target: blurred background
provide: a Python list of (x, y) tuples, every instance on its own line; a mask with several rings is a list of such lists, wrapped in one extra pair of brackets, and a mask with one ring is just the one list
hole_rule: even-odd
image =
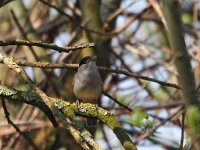
[[(122, 69), (132, 73), (149, 77), (166, 82), (177, 84), (177, 72), (174, 65), (173, 54), (169, 44), (164, 16), (162, 10), (164, 9), (159, 0), (66, 0), (51, 0), (47, 1), (43, 0), (0, 0), (0, 19), (0, 40), (20, 39), (32, 41), (42, 41), (48, 43), (52, 43), (64, 47), (95, 42), (95, 48), (87, 48), (68, 53), (61, 53), (54, 50), (35, 47), (20, 46), (14, 45), (0, 47), (0, 52), (18, 60), (25, 60), (28, 62), (45, 62), (63, 64), (79, 63), (81, 58), (88, 55), (98, 55), (97, 65), (105, 67)], [(98, 102), (98, 105), (113, 113), (130, 136), (137, 144), (138, 150), (153, 150), (178, 149), (182, 140), (184, 140), (184, 148), (189, 150), (192, 144), (185, 129), (185, 137), (181, 136), (183, 112), (182, 109), (183, 103), (178, 89), (161, 85), (151, 81), (135, 78), (120, 74), (105, 72), (101, 71), (102, 77), (104, 81), (104, 91), (116, 99), (121, 105), (118, 104), (103, 94), (101, 98)], [(82, 149), (73, 139), (70, 134), (61, 127), (55, 129), (42, 111), (35, 107), (25, 104), (17, 102), (13, 102), (8, 99), (6, 105), (11, 118), (21, 131), (25, 132), (31, 137), (32, 141), (39, 149), (55, 150)], [(49, 96), (61, 98), (71, 101), (76, 100), (72, 91), (72, 85), (75, 69), (49, 69), (24, 66), (24, 70), (39, 87), (42, 90)], [(184, 34), (187, 49), (192, 61), (191, 62), (196, 78), (196, 85), (198, 86), (200, 79), (199, 63), (200, 51), (199, 47), (200, 41), (200, 21), (199, 0), (179, 0), (181, 19), (183, 24)], [(22, 137), (12, 126), (8, 124), (1, 104), (0, 105), (0, 149), (7, 150), (30, 149), (34, 149), (27, 140)], [(107, 126), (100, 122), (93, 133), (95, 141), (105, 150), (119, 150), (123, 149), (119, 141), (113, 133)], [(9, 69), (4, 65), (0, 63), (0, 78), (1, 84), (11, 88), (28, 92), (29, 88), (15, 72)]]

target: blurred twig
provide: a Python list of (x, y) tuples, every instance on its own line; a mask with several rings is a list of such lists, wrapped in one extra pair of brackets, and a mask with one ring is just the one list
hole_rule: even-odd
[(77, 26), (86, 31), (97, 34), (97, 35), (106, 36), (115, 36), (122, 32), (129, 26), (130, 26), (131, 23), (139, 18), (152, 7), (151, 4), (148, 3), (145, 9), (143, 10), (135, 16), (130, 17), (126, 23), (125, 23), (121, 26), (115, 29), (111, 32), (109, 33), (103, 32), (99, 32), (95, 30), (91, 29), (88, 29), (83, 26), (79, 23), (71, 16), (67, 14), (63, 11), (57, 7), (51, 4), (50, 3), (43, 0), (38, 0), (49, 7), (54, 9), (60, 13), (61, 14), (67, 17), (74, 22)]
[(120, 106), (128, 110), (128, 111), (132, 111), (132, 109), (131, 109), (127, 106), (118, 101), (117, 99), (112, 96), (108, 93), (107, 94), (104, 90), (103, 94), (114, 101), (116, 103)]
[(14, 0), (0, 0), (0, 8), (8, 4), (13, 1), (16, 1)]
[(180, 150), (183, 150), (183, 146), (184, 142), (183, 144), (184, 140), (184, 136), (185, 126), (185, 119), (186, 115), (185, 117), (186, 113), (185, 110), (182, 114), (182, 118), (181, 131), (181, 137), (180, 146)]
[[(71, 103), (57, 98), (50, 98), (49, 96), (50, 101), (60, 110), (59, 113), (63, 112), (62, 113), (71, 119), (75, 122), (75, 126), (78, 127), (81, 132), (81, 137), (92, 146), (93, 146), (94, 142), (90, 140), (92, 139), (90, 137), (91, 135), (85, 129), (80, 126), (81, 125), (74, 117), (74, 113), (80, 115), (90, 117), (96, 117), (106, 124), (106, 125), (110, 127), (116, 135), (125, 149), (135, 150), (137, 149), (127, 134), (123, 129), (120, 124), (115, 118), (114, 115), (107, 111), (102, 108), (98, 107), (96, 110), (96, 106), (92, 104), (88, 103), (80, 103), (80, 104), (79, 108), (77, 108), (75, 103)], [(35, 93), (25, 92), (8, 89), (8, 88), (4, 86), (0, 86), (0, 95), (7, 98), (15, 101), (19, 101), (27, 103), (35, 106), (38, 107), (38, 98), (40, 99), (40, 97), (36, 97), (33, 94)], [(79, 136), (78, 132), (73, 127), (68, 125), (67, 121), (63, 118), (65, 116), (61, 116), (62, 122), (63, 120), (64, 119), (64, 124), (65, 128), (71, 131), (76, 138), (74, 139), (79, 139), (80, 141), (80, 139), (76, 137)]]
[[(25, 95), (28, 97), (26, 97), (27, 99), (31, 98), (32, 99), (36, 98), (37, 99), (39, 98), (40, 103), (43, 102), (43, 105), (47, 105), (50, 110), (47, 114), (53, 125), (56, 127), (58, 126), (57, 122), (55, 119), (54, 115), (57, 116), (63, 125), (65, 129), (66, 129), (72, 134), (74, 138), (84, 149), (88, 149), (88, 144), (94, 148), (95, 149), (97, 149), (98, 146), (99, 148), (98, 144), (95, 143), (91, 137), (90, 133), (86, 131), (83, 133), (87, 133), (81, 136), (78, 130), (81, 129), (76, 127), (76, 129), (70, 125), (70, 123), (65, 117), (58, 109), (58, 105), (57, 107), (44, 92), (38, 88), (28, 76), (15, 62), (12, 58), (7, 57), (4, 55), (0, 54), (0, 60), (11, 69), (13, 70), (20, 75), (25, 82), (31, 87), (31, 90), (33, 95)], [(13, 92), (12, 94), (16, 94), (16, 92)], [(72, 115), (71, 113), (67, 115)], [(11, 94), (11, 93), (7, 93), (9, 94)], [(37, 103), (36, 106), (38, 105)], [(3, 89), (5, 90), (5, 88)], [(11, 98), (10, 96), (9, 98)], [(40, 108), (42, 108), (41, 106)], [(6, 93), (5, 91), (4, 92)]]
[(179, 109), (166, 119), (165, 119), (159, 124), (153, 127), (153, 129), (150, 129), (152, 130), (146, 132), (138, 137), (135, 142), (136, 143), (140, 142), (141, 140), (145, 139), (153, 134), (158, 128), (166, 123), (171, 120), (176, 116), (181, 113), (179, 112), (182, 112), (183, 108), (184, 107), (180, 107)]
[(13, 123), (9, 116), (10, 116), (10, 115), (7, 109), (5, 101), (3, 97), (1, 97), (3, 110), (4, 110), (5, 116), (7, 120), (8, 123), (12, 125), (19, 134), (22, 135), (23, 138), (28, 141), (31, 146), (36, 150), (40, 150), (30, 137), (24, 132), (21, 131), (15, 124), (16, 123)]

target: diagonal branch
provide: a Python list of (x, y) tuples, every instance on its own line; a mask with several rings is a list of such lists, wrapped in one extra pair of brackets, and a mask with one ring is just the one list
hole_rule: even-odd
[[(94, 140), (89, 137), (88, 135), (87, 138), (85, 136), (81, 136), (78, 131), (78, 129), (74, 129), (74, 127), (70, 125), (70, 122), (66, 120), (65, 116), (62, 114), (50, 99), (43, 91), (39, 89), (22, 69), (21, 67), (16, 64), (13, 58), (6, 57), (5, 55), (0, 54), (0, 60), (11, 69), (18, 73), (23, 79), (31, 88), (32, 95), (29, 95), (25, 97), (29, 101), (35, 98), (37, 98), (34, 100), (41, 101), (39, 102), (44, 104), (42, 105), (46, 105), (49, 110), (50, 108), (50, 114), (51, 115), (47, 114), (52, 123), (56, 128), (58, 125), (54, 117), (55, 114), (59, 119), (63, 125), (65, 129), (69, 130), (69, 131), (75, 139), (84, 149), (89, 150), (89, 148), (87, 142), (88, 138), (92, 141)], [(96, 145), (93, 144), (93, 149), (100, 149), (100, 148), (97, 143)], [(11, 93), (7, 93), (5, 93), (8, 95)], [(88, 131), (87, 133), (90, 135), (90, 134)], [(94, 147), (95, 145), (97, 147)], [(1, 89), (0, 91), (2, 92)], [(10, 92), (10, 90), (8, 91)], [(25, 94), (24, 92), (23, 94)], [(94, 143), (96, 142), (92, 142)]]
[(1, 101), (2, 99), (2, 105), (4, 112), (6, 118), (8, 123), (12, 125), (12, 128), (13, 126), (15, 130), (21, 135), (22, 135), (23, 138), (28, 141), (31, 146), (36, 150), (40, 150), (39, 149), (32, 139), (24, 132), (21, 131), (17, 126), (10, 118), (10, 113), (8, 112), (4, 98), (2, 96)]
[[(95, 117), (97, 118), (111, 128), (118, 138), (125, 149), (133, 150), (137, 150), (136, 146), (135, 146), (130, 138), (121, 126), (120, 124), (115, 118), (113, 114), (107, 111), (100, 107), (99, 106), (96, 110), (96, 106), (89, 103), (80, 103), (79, 108), (77, 108), (75, 103), (71, 103), (67, 101), (65, 101), (61, 99), (55, 98), (50, 98), (49, 96), (50, 101), (59, 109), (59, 113), (61, 111), (65, 116), (74, 122), (75, 122), (74, 126), (78, 127), (76, 128), (82, 128), (79, 130), (81, 133), (81, 137), (88, 143), (90, 143), (91, 147), (94, 142), (93, 142), (88, 134), (84, 128), (83, 129), (78, 121), (77, 123), (76, 117), (73, 115), (75, 114), (88, 117)], [(44, 109), (37, 103), (40, 102), (40, 97), (35, 96), (35, 94), (31, 92), (25, 92), (14, 90), (8, 89), (7, 87), (3, 86), (0, 85), (0, 96), (2, 96), (9, 99), (14, 101), (18, 101), (33, 105), (40, 108), (40, 109)], [(72, 128), (71, 131), (73, 131)]]

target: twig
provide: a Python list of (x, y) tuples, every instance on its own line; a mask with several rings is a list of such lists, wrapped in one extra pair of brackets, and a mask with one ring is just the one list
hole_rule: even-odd
[[(63, 113), (61, 113), (57, 105), (52, 101), (50, 99), (43, 91), (39, 89), (36, 85), (29, 77), (23, 69), (18, 65), (16, 63), (13, 59), (1, 54), (0, 55), (0, 60), (11, 69), (13, 70), (21, 76), (22, 78), (29, 86), (30, 87), (33, 94), (31, 97), (31, 95), (27, 96), (32, 98), (31, 99), (37, 98), (38, 99), (39, 97), (39, 101), (44, 103), (44, 104), (48, 106), (48, 107), (51, 111), (50, 114), (47, 114), (49, 118), (55, 127), (59, 126), (58, 125), (57, 122), (54, 117), (54, 115), (57, 116), (63, 125), (65, 129), (66, 129), (72, 134), (74, 138), (84, 149), (89, 150), (88, 145), (89, 143), (92, 148), (97, 149), (98, 146), (100, 150), (100, 147), (94, 141), (91, 137), (89, 132), (86, 129), (85, 132), (83, 132), (87, 134), (81, 135), (80, 136), (79, 128), (74, 128), (68, 120), (67, 122), (67, 119)], [(2, 92), (1, 89), (0, 92)], [(68, 114), (71, 115), (71, 114), (72, 113)]]
[(185, 110), (182, 114), (182, 119), (181, 132), (181, 137), (180, 146), (180, 150), (183, 150), (184, 134), (185, 122), (185, 117), (186, 113)]
[(144, 13), (146, 13), (151, 7), (152, 9), (152, 6), (149, 2), (146, 7), (147, 8), (145, 8), (139, 13), (135, 16), (130, 17), (127, 21), (128, 22), (126, 22), (121, 26), (112, 31), (112, 34), (116, 34), (120, 33), (126, 29), (128, 28), (126, 27), (129, 27), (131, 23), (144, 15)]
[[(182, 89), (177, 85), (175, 84), (162, 81), (152, 78), (145, 76), (139, 75), (135, 73), (132, 73), (126, 70), (122, 69), (114, 69), (103, 67), (98, 67), (99, 70), (100, 68), (100, 70), (109, 72), (118, 74), (122, 74), (127, 76), (132, 77), (149, 81), (157, 83), (163, 86), (172, 87), (176, 89)], [(46, 68), (50, 69), (61, 68), (76, 69), (78, 68), (78, 64), (60, 64), (39, 62), (34, 62), (34, 63), (23, 61), (25, 60), (17, 60), (16, 63), (21, 66), (26, 66), (42, 68)], [(1, 64), (2, 62), (2, 60), (0, 60)]]
[(36, 150), (40, 150), (30, 137), (24, 132), (21, 131), (12, 121), (9, 116), (10, 116), (10, 114), (7, 109), (5, 101), (3, 97), (1, 97), (3, 110), (4, 110), (5, 116), (9, 125), (10, 123), (20, 135), (22, 135), (23, 138), (29, 142), (32, 147)]
[(184, 107), (180, 107), (178, 110), (169, 117), (161, 122), (161, 123), (155, 126), (152, 130), (148, 131), (137, 138), (135, 142), (133, 143), (137, 143), (142, 140), (148, 137), (158, 129), (158, 128), (166, 123), (176, 116), (183, 108)]
[[(29, 77), (23, 69), (15, 63), (13, 58), (10, 58), (4, 55), (3, 56), (0, 52), (0, 59), (6, 66), (7, 64), (7, 67), (15, 71), (18, 75), (22, 77), (22, 78), (25, 82), (26, 83), (30, 86), (33, 92), (34, 93), (40, 97), (47, 106), (51, 109), (53, 109), (54, 108), (52, 104), (50, 103), (48, 98), (47, 98), (46, 94), (43, 93), (34, 83)], [(52, 112), (50, 111), (49, 110), (49, 114), (47, 114), (53, 125), (56, 127), (58, 126), (57, 122)]]
[[(29, 41), (29, 39), (25, 31), (24, 30), (24, 29), (20, 23), (16, 15), (12, 9), (11, 12), (11, 13), (14, 20), (16, 24), (20, 31), (20, 32), (22, 35), (24, 39), (25, 40)], [(35, 49), (33, 47), (29, 46), (29, 48), (34, 57), (37, 62), (41, 60), (40, 59), (35, 51)], [(49, 80), (45, 80), (49, 83), (50, 83), (51, 86), (52, 84), (53, 89), (58, 96), (59, 91), (58, 93), (58, 91), (53, 84), (52, 80), (51, 79)], [(49, 77), (48, 72), (44, 69), (43, 68), (41, 69), (47, 79)], [(28, 55), (30, 54), (26, 54), (27, 57), (29, 57)]]
[(131, 109), (127, 106), (123, 104), (116, 99), (112, 96), (104, 91), (103, 90), (103, 94), (114, 101), (114, 102), (123, 107), (129, 111), (132, 111), (132, 109)]
[(71, 16), (67, 14), (63, 11), (55, 6), (43, 0), (38, 0), (49, 7), (53, 8), (54, 9), (60, 13), (61, 14), (67, 17), (71, 20), (80, 28), (86, 31), (97, 34), (97, 35), (106, 36), (113, 36), (117, 35), (125, 30), (133, 21), (138, 19), (139, 18), (152, 7), (151, 4), (148, 3), (148, 4), (144, 10), (143, 10), (135, 16), (129, 18), (127, 22), (123, 25), (117, 28), (111, 32), (109, 33), (104, 32), (100, 32), (90, 29), (85, 28), (85, 27), (80, 24)]
[(13, 1), (16, 1), (14, 0), (1, 0), (0, 3), (0, 8), (8, 4)]
[(143, 111), (150, 111), (160, 109), (164, 109), (162, 108), (167, 109), (168, 109), (180, 106), (185, 106), (184, 102), (180, 101), (176, 101), (178, 102), (166, 103), (168, 104), (163, 104), (156, 106), (143, 107), (142, 110)]
[(164, 17), (162, 10), (161, 12), (161, 8), (158, 3), (159, 2), (157, 2), (153, 0), (149, 0), (149, 1), (153, 7), (155, 11), (161, 19), (162, 22), (167, 30), (168, 30), (168, 29), (165, 18)]
[(105, 21), (104, 25), (105, 24), (106, 24), (110, 23), (113, 19), (114, 21), (114, 18), (116, 18), (126, 10), (134, 4), (137, 2), (135, 1), (133, 1), (133, 2), (123, 8), (119, 8), (109, 15)]
[(74, 18), (63, 11), (54, 5), (51, 4), (43, 0), (39, 0), (40, 2), (46, 5), (51, 8), (55, 9), (57, 11), (61, 14), (67, 17), (72, 21), (80, 28), (86, 31), (88, 31), (94, 33), (98, 35), (104, 36), (108, 36), (110, 34), (104, 33), (103, 33), (90, 29), (85, 28), (85, 27), (80, 24), (79, 25), (79, 21), (78, 23)]
[[(120, 124), (113, 114), (104, 109), (100, 107), (99, 106), (97, 110), (95, 105), (88, 103), (80, 103), (79, 108), (77, 108), (75, 103), (71, 103), (65, 100), (64, 100), (57, 98), (53, 98), (49, 97), (49, 98), (54, 105), (60, 110), (59, 113), (64, 114), (66, 118), (66, 117), (72, 119), (74, 122), (73, 118), (73, 114), (89, 117), (96, 117), (98, 118), (109, 127), (111, 128), (118, 138), (125, 149), (136, 150), (137, 150), (135, 143), (134, 145), (131, 139), (125, 131), (121, 126)], [(0, 84), (0, 96), (2, 96), (11, 100), (24, 102), (35, 106), (38, 107), (38, 101), (40, 101), (40, 97), (36, 97), (32, 94), (34, 93), (19, 91), (6, 88), (8, 87), (2, 86)], [(91, 137), (86, 135), (89, 133), (78, 129), (82, 134), (81, 135), (83, 141), (77, 141), (78, 143), (83, 142), (94, 144), (94, 141), (91, 141)], [(75, 136), (79, 135), (76, 129), (70, 131), (68, 127), (67, 128), (69, 131), (74, 132)], [(73, 123), (73, 126), (69, 126), (70, 128), (74, 127), (76, 128)], [(64, 120), (65, 122), (66, 124), (66, 120)], [(80, 138), (77, 140), (81, 140)], [(63, 117), (65, 117), (64, 116), (60, 116)]]
[[(132, 71), (122, 58), (121, 55), (122, 54), (118, 54), (114, 51), (112, 51), (112, 55), (113, 53), (117, 59), (118, 58), (121, 62), (123, 66), (124, 66), (126, 70), (132, 73)], [(140, 80), (138, 79), (140, 78), (135, 78), (138, 80), (136, 80), (139, 85), (145, 88), (149, 95), (152, 96), (153, 96), (153, 94), (145, 85), (144, 87), (144, 83)]]
[(94, 47), (96, 45), (93, 43), (85, 44), (75, 45), (77, 46), (62, 47), (56, 45), (56, 44), (41, 42), (43, 41), (35, 41), (19, 40), (3, 40), (5, 41), (0, 41), (0, 46), (18, 45), (27, 46), (34, 46), (41, 47), (47, 49), (51, 49), (55, 50), (59, 52), (65, 52), (69, 53), (68, 52), (77, 50), (90, 47)]
[(107, 144), (108, 148), (108, 150), (112, 150), (112, 148), (108, 138), (105, 130), (103, 126), (103, 124), (101, 128), (101, 129), (105, 140)]
[(127, 76), (141, 79), (154, 82), (160, 84), (160, 85), (165, 86), (172, 87), (176, 89), (181, 89), (178, 85), (166, 82), (161, 81), (156, 79), (145, 76), (139, 75), (135, 73), (131, 73), (125, 70), (121, 69), (114, 69), (102, 67), (98, 67), (98, 69), (105, 71), (114, 73), (123, 74)]

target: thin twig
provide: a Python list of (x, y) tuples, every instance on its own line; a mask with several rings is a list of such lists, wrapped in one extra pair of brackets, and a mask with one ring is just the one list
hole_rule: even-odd
[(114, 101), (116, 103), (122, 107), (128, 110), (128, 111), (132, 111), (132, 109), (131, 109), (127, 106), (118, 101), (117, 99), (112, 96), (108, 93), (104, 91), (103, 90), (103, 94)]
[(141, 111), (151, 111), (153, 110), (164, 109), (162, 108), (166, 109), (170, 109), (175, 107), (184, 106), (185, 106), (185, 103), (182, 101), (176, 101), (178, 102), (173, 102), (165, 104), (158, 105), (156, 106), (152, 106), (140, 108), (143, 110)]
[(185, 110), (182, 114), (182, 119), (181, 132), (181, 137), (180, 146), (180, 150), (183, 150), (184, 139), (184, 135), (185, 121), (185, 117), (186, 113)]
[(107, 143), (108, 149), (108, 150), (112, 150), (112, 148), (106, 133), (106, 131), (105, 129), (102, 124), (102, 127), (101, 127), (104, 138), (106, 143)]
[(4, 41), (0, 41), (0, 46), (18, 45), (27, 46), (34, 46), (41, 47), (47, 49), (51, 49), (55, 50), (59, 52), (64, 52), (68, 53), (68, 52), (77, 50), (90, 47), (94, 47), (95, 45), (94, 43), (84, 44), (82, 44), (74, 46), (62, 47), (56, 45), (56, 44), (41, 42), (43, 41), (35, 41), (19, 40), (2, 40)]
[[(11, 13), (14, 20), (16, 24), (20, 31), (20, 32), (22, 35), (24, 39), (25, 40), (29, 41), (29, 39), (25, 31), (24, 30), (24, 29), (20, 23), (14, 11), (12, 10), (11, 9)], [(40, 59), (35, 51), (35, 49), (31, 46), (29, 46), (29, 48), (34, 57), (37, 62), (41, 60)], [(58, 96), (59, 94), (59, 93), (57, 89), (57, 87), (56, 89), (51, 79), (50, 80), (46, 80), (51, 86), (52, 84), (53, 89)], [(49, 76), (48, 72), (46, 70), (42, 68), (43, 69), (41, 69), (47, 79)]]
[(13, 1), (16, 1), (14, 0), (1, 0), (0, 3), (0, 8), (8, 4)]
[(131, 77), (137, 78), (145, 80), (154, 82), (159, 84), (163, 86), (173, 87), (173, 88), (177, 89), (181, 89), (178, 85), (171, 83), (161, 81), (150, 77), (139, 75), (135, 73), (131, 73), (123, 69), (114, 69), (103, 67), (98, 67), (98, 69), (109, 72), (121, 74)]
[(178, 110), (169, 117), (161, 122), (161, 123), (157, 125), (151, 130), (146, 132), (137, 138), (135, 142), (133, 143), (138, 143), (140, 141), (145, 139), (154, 133), (158, 128), (166, 123), (175, 117), (183, 108), (184, 107), (180, 107)]
[(1, 97), (2, 101), (2, 105), (6, 119), (7, 119), (8, 124), (11, 124), (20, 135), (22, 135), (23, 138), (29, 142), (32, 147), (36, 150), (40, 150), (30, 137), (24, 132), (21, 131), (12, 121), (9, 116), (10, 116), (10, 114), (7, 109), (5, 101), (3, 97)]
[(148, 3), (145, 9), (143, 10), (135, 16), (129, 18), (127, 22), (123, 25), (117, 28), (111, 32), (109, 33), (103, 32), (99, 32), (95, 30), (85, 28), (85, 27), (80, 24), (71, 16), (67, 14), (63, 11), (54, 5), (51, 4), (43, 0), (38, 0), (49, 7), (53, 8), (54, 9), (60, 13), (61, 14), (67, 17), (71, 20), (80, 28), (86, 31), (97, 34), (97, 35), (106, 36), (113, 36), (117, 35), (122, 32), (129, 26), (131, 25), (131, 23), (139, 18), (152, 7), (151, 4)]
[(134, 21), (138, 19), (144, 15), (148, 10), (152, 8), (152, 6), (149, 2), (146, 7), (147, 8), (144, 8), (141, 12), (134, 16), (132, 16), (121, 26), (120, 26), (114, 30), (113, 29), (112, 34), (118, 34), (122, 32), (130, 26), (133, 22)]
[[(76, 119), (75, 115), (78, 115), (90, 117), (96, 117), (98, 118), (110, 128), (111, 128), (125, 149), (135, 150), (137, 149), (128, 135), (122, 127), (119, 122), (112, 113), (100, 107), (99, 106), (97, 110), (95, 105), (88, 103), (80, 103), (80, 104), (79, 108), (77, 108), (75, 103), (71, 103), (66, 101), (62, 99), (49, 97), (49, 98), (56, 108), (59, 108), (60, 111), (58, 111), (59, 115), (58, 116), (64, 125), (66, 129), (68, 129), (73, 136), (75, 135), (75, 137), (74, 137), (79, 144), (83, 144), (86, 142), (93, 148), (95, 148), (93, 144), (97, 145), (91, 137), (91, 135), (88, 131), (84, 129), (80, 122)], [(10, 89), (5, 86), (0, 86), (0, 95), (15, 101), (19, 101), (27, 103), (38, 107), (38, 102), (40, 102), (41, 97), (36, 97), (34, 96), (35, 94), (31, 92), (26, 92), (14, 90)], [(74, 127), (74, 130), (69, 130), (69, 129), (73, 129), (71, 128)], [(68, 122), (69, 118), (72, 122)], [(82, 138), (79, 137), (80, 133)], [(97, 149), (100, 150), (100, 148)]]
[[(182, 89), (177, 85), (175, 84), (162, 81), (156, 79), (141, 75), (135, 74), (137, 73), (132, 73), (126, 70), (122, 69), (114, 69), (103, 67), (98, 67), (99, 70), (100, 68), (100, 70), (109, 72), (118, 74), (122, 74), (127, 76), (132, 77), (149, 81), (157, 83), (163, 86), (172, 87), (176, 89)], [(78, 68), (78, 64), (60, 64), (39, 62), (34, 62), (34, 63), (23, 61), (25, 60), (16, 60), (18, 61), (14, 61), (19, 65), (22, 66), (26, 66), (42, 68), (46, 68), (50, 69), (61, 68), (76, 69)], [(2, 63), (2, 60), (0, 60), (0, 63)]]
[(87, 27), (80, 25), (82, 24), (78, 24), (80, 23), (78, 22), (74, 19), (75, 18), (71, 16), (66, 13), (60, 9), (56, 6), (51, 4), (50, 3), (43, 0), (38, 0), (45, 5), (47, 5), (49, 7), (54, 9), (61, 14), (65, 16), (75, 23), (75, 25), (76, 25), (80, 28), (86, 31), (94, 33), (98, 35), (104, 36), (108, 36), (108, 34), (107, 33), (103, 33), (90, 29), (85, 28)]
[(13, 58), (10, 58), (0, 53), (0, 60), (9, 68), (15, 71), (20, 76), (21, 76), (24, 81), (28, 84), (31, 89), (31, 93), (32, 91), (34, 95), (47, 105), (50, 110), (51, 114), (47, 114), (49, 118), (55, 127), (59, 126), (58, 125), (58, 124), (54, 116), (54, 115), (57, 116), (63, 125), (65, 129), (69, 130), (69, 131), (73, 136), (74, 138), (83, 148), (88, 150), (88, 144), (95, 149), (98, 147), (99, 150), (101, 149), (99, 145), (91, 138), (90, 134), (87, 130), (83, 130), (85, 131), (84, 133), (86, 134), (81, 135), (82, 133), (82, 131), (79, 132), (80, 128), (74, 128), (63, 113), (60, 112), (60, 111), (54, 102), (52, 102), (48, 96), (41, 90), (37, 87), (37, 85), (33, 82), (22, 68), (18, 65), (16, 63)]

